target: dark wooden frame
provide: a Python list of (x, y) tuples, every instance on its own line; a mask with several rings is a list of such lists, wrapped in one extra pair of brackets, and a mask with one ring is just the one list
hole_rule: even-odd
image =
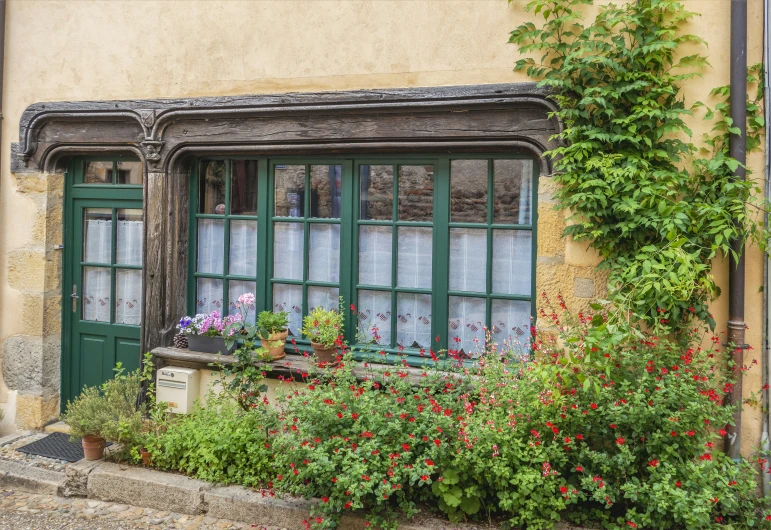
[(144, 298), (142, 345), (144, 350), (168, 344), (175, 331), (176, 320), (186, 309), (188, 214), (188, 194), (190, 163), (197, 157), (211, 155), (318, 155), (372, 153), (527, 153), (539, 159), (541, 177), (550, 175), (550, 163), (542, 154), (555, 145), (551, 137), (561, 129), (558, 120), (550, 114), (556, 109), (546, 90), (529, 83), (447, 87), (371, 90), (254, 96), (151, 100), (36, 103), (27, 108), (20, 119), (20, 141), (12, 144), (11, 168), (14, 173), (63, 171), (73, 155), (120, 154), (133, 153), (144, 162), (145, 247)]

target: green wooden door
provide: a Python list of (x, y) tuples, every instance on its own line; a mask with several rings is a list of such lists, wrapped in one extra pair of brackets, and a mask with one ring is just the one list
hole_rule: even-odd
[[(119, 361), (128, 372), (140, 367), (140, 332), (142, 309), (143, 219), (141, 176), (121, 181), (117, 178), (124, 167), (139, 163), (101, 160), (97, 162), (85, 160), (74, 163), (68, 176), (65, 226), (63, 308), (62, 404), (78, 395), (84, 386), (99, 385), (114, 375), (113, 369)], [(102, 180), (88, 181), (95, 162), (102, 165)], [(131, 167), (136, 171), (141, 172), (141, 167)]]

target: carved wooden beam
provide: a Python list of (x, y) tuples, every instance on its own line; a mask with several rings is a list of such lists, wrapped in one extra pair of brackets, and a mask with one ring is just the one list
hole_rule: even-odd
[[(134, 152), (147, 163), (147, 171), (169, 173), (182, 158), (202, 153), (242, 154), (249, 153), (303, 153), (412, 152), (460, 149), (465, 150), (524, 150), (538, 156), (554, 145), (549, 138), (559, 130), (559, 123), (549, 115), (555, 108), (546, 91), (530, 83), (350, 91), (253, 96), (217, 97), (180, 99), (37, 103), (28, 107), (21, 117), (19, 142), (12, 145), (12, 171), (17, 172), (52, 170), (61, 159), (76, 153)], [(542, 160), (542, 174), (548, 174), (549, 162)]]

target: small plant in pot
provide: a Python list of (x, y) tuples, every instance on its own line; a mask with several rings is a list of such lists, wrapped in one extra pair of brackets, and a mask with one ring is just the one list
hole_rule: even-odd
[(270, 357), (274, 360), (282, 359), (285, 355), (285, 346), (288, 335), (289, 312), (280, 312), (262, 311), (259, 316), (257, 321), (262, 347), (268, 350)]
[(232, 325), (244, 321), (244, 316), (238, 313), (224, 317), (216, 310), (208, 314), (198, 314), (193, 317), (186, 316), (181, 318), (177, 328), (187, 336), (189, 350), (210, 353), (219, 353), (228, 354), (232, 353), (234, 346), (226, 347), (222, 331), (228, 328), (231, 333), (236, 333), (235, 329)]
[(321, 366), (337, 364), (339, 348), (342, 344), (343, 322), (343, 312), (336, 309), (328, 310), (321, 307), (315, 307), (303, 320), (302, 333), (310, 340), (317, 362)]
[(70, 426), (71, 438), (81, 438), (85, 456), (89, 460), (97, 460), (103, 457), (107, 441), (117, 442), (127, 446), (133, 445), (142, 430), (144, 423), (145, 406), (136, 407), (141, 386), (141, 375), (139, 369), (124, 376), (122, 367), (119, 362), (114, 370), (116, 374), (114, 378), (97, 387), (85, 387), (80, 395), (68, 404), (62, 419)]

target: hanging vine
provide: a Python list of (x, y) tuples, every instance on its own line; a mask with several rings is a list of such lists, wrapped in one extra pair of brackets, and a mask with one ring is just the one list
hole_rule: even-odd
[[(640, 0), (619, 5), (602, 5), (589, 25), (584, 22), (580, 11), (594, 0), (532, 0), (526, 9), (543, 17), (543, 24), (524, 23), (511, 32), (510, 40), (524, 54), (537, 56), (518, 60), (516, 67), (552, 90), (564, 129), (557, 137), (561, 145), (546, 154), (554, 159), (554, 177), (560, 185), (557, 193), (558, 207), (573, 213), (565, 234), (578, 241), (585, 240), (604, 258), (601, 266), (609, 270), (609, 290), (612, 301), (625, 315), (630, 310), (645, 320), (669, 322), (676, 330), (687, 326), (694, 318), (716, 326), (707, 306), (720, 293), (712, 274), (712, 259), (731, 253), (730, 240), (753, 238), (761, 243), (761, 228), (748, 213), (748, 206), (762, 208), (760, 190), (750, 181), (738, 181), (731, 176), (739, 163), (728, 155), (728, 135), (738, 133), (729, 116), (727, 87), (716, 88), (711, 94), (720, 101), (711, 109), (700, 102), (689, 108), (684, 103), (681, 87), (710, 65), (702, 54), (681, 55), (682, 45), (705, 45), (699, 37), (680, 31), (696, 15), (674, 0)], [(747, 151), (759, 146), (763, 127), (760, 65), (751, 67), (749, 82), (757, 91), (748, 100)], [(698, 146), (691, 142), (692, 132), (688, 125), (700, 111), (714, 126)]]

